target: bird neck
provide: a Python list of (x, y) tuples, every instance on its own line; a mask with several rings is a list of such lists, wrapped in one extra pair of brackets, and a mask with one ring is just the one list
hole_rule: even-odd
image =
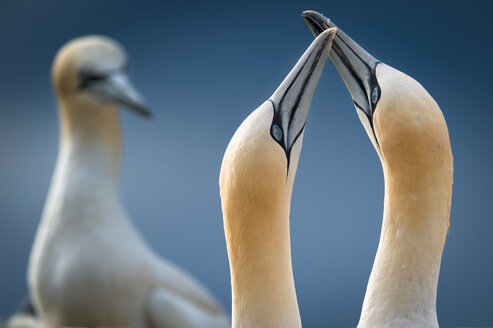
[(102, 181), (111, 181), (116, 185), (118, 184), (121, 146), (121, 140), (119, 119), (117, 106), (105, 104), (99, 102), (75, 99), (67, 100), (61, 99), (59, 102), (60, 105), (61, 137), (58, 165), (65, 164), (70, 168), (76, 168), (80, 174), (87, 174), (93, 176), (105, 177)]
[(289, 220), (290, 194), (280, 202), (258, 201), (252, 201), (256, 204), (249, 204), (252, 200), (239, 194), (239, 197), (223, 203), (224, 223), (230, 265), (232, 289), (232, 303), (233, 327), (302, 327), (298, 308), (291, 262)]
[(385, 190), (384, 217), (379, 244), (363, 304), (359, 327), (394, 326), (408, 325), (413, 326), (438, 326), (436, 310), (436, 293), (442, 253), (449, 225), (452, 180), (451, 169), (446, 168), (449, 159), (439, 170), (415, 167), (392, 169), (384, 164)]

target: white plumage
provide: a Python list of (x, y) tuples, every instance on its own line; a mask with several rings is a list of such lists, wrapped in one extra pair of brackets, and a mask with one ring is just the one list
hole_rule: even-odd
[(120, 127), (117, 106), (122, 105), (144, 116), (150, 115), (143, 100), (126, 76), (127, 58), (121, 46), (109, 38), (98, 36), (76, 38), (59, 51), (53, 66), (53, 81), (57, 93), (61, 122), (61, 138), (58, 159), (43, 213), (30, 258), (28, 278), (31, 295), (42, 319), (48, 327), (75, 326), (189, 327), (228, 327), (230, 322), (218, 303), (207, 289), (187, 273), (154, 253), (136, 230), (121, 203), (118, 193), (120, 150)]

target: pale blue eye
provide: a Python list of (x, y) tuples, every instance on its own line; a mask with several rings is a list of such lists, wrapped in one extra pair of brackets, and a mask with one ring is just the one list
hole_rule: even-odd
[(372, 92), (372, 96), (371, 97), (373, 105), (374, 103), (375, 105), (378, 99), (378, 89), (379, 88), (375, 87)]
[(281, 128), (277, 125), (273, 125), (272, 128), (272, 133), (274, 137), (278, 142), (281, 141), (283, 133), (282, 132)]

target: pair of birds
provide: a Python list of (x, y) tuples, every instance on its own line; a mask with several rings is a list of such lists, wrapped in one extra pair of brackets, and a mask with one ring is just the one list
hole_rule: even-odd
[(449, 224), (453, 174), (453, 160), (447, 126), (440, 108), (424, 88), (411, 77), (388, 66), (373, 57), (339, 29), (328, 19), (317, 12), (305, 11), (303, 17), (317, 38), (273, 96), (246, 119), (235, 133), (225, 153), (221, 169), (220, 182), (225, 230), (231, 271), (233, 327), (301, 327), (291, 264), (289, 229), (289, 215), (292, 189), (301, 149), (306, 118), (312, 96), (325, 60), (329, 56), (346, 84), (359, 117), (381, 160), (385, 179), (385, 197), (383, 222), (378, 249), (368, 284), (358, 327), (437, 327), (436, 294), (441, 258)]
[[(306, 120), (312, 97), (325, 62), (329, 55), (346, 84), (358, 114), (382, 162), (385, 180), (384, 218), (378, 250), (370, 277), (359, 323), (359, 327), (408, 326), (438, 326), (436, 311), (436, 293), (441, 257), (449, 224), (453, 163), (447, 127), (438, 105), (420, 84), (410, 77), (375, 59), (321, 14), (307, 10), (303, 16), (316, 38), (272, 96), (244, 120), (232, 138), (224, 154), (219, 181), (232, 285), (232, 327), (301, 327), (291, 263), (289, 216), (292, 189), (301, 149)], [(188, 274), (155, 254), (135, 230), (120, 203), (118, 192), (120, 137), (117, 106), (122, 105), (144, 116), (151, 116), (144, 101), (125, 75), (127, 60), (122, 48), (113, 41), (102, 37), (86, 37), (72, 41), (59, 51), (53, 69), (53, 78), (59, 101), (62, 131), (60, 151), (52, 183), (30, 260), (28, 277), (31, 296), (43, 324), (48, 327), (76, 326), (193, 327), (226, 327), (230, 325), (229, 318), (209, 291)]]

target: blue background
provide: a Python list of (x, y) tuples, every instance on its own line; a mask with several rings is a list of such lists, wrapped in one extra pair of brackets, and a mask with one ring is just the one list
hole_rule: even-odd
[[(152, 123), (122, 111), (124, 146), (120, 193), (127, 210), (154, 250), (198, 276), (230, 310), (230, 282), (218, 187), (218, 176), (223, 153), (234, 131), (248, 114), (270, 96), (314, 38), (299, 15), (306, 9), (320, 10), (375, 57), (414, 77), (429, 91), (441, 107), (448, 123), (455, 162), (455, 177), (450, 229), (443, 257), (438, 292), (437, 308), (441, 326), (493, 326), (493, 207), (492, 194), (493, 142), (492, 79), (492, 1), (337, 1), (243, 1), (147, 2), (103, 1), (0, 1), (0, 318), (8, 316), (27, 293), (25, 276), (28, 256), (53, 171), (59, 140), (57, 111), (49, 76), (51, 63), (58, 48), (73, 37), (95, 33), (108, 35), (122, 42), (131, 57), (130, 75), (151, 105), (156, 117)], [(379, 160), (357, 117), (349, 94), (332, 64), (328, 61), (313, 99), (292, 199), (291, 226), (294, 272), (302, 319), (306, 327), (356, 325), (378, 242), (383, 206), (383, 178)]]

